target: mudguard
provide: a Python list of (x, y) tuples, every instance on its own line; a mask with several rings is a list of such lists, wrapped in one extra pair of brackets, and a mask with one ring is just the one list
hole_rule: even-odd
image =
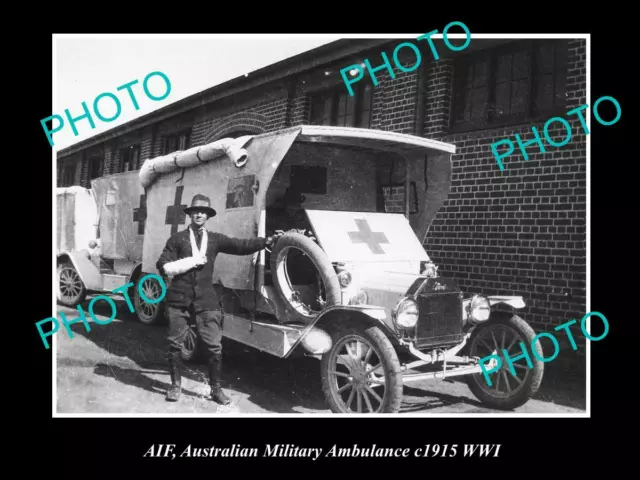
[[(490, 304), (491, 307), (496, 304), (503, 303), (508, 305), (514, 308), (519, 309), (524, 308), (526, 304), (521, 296), (499, 296), (487, 296), (486, 297)], [(467, 308), (471, 300), (471, 298), (463, 300), (463, 310), (465, 313), (465, 319), (466, 317)]]
[[(489, 302), (491, 307), (495, 306), (494, 305), (502, 303), (510, 306), (516, 309), (524, 308), (526, 304), (521, 296), (505, 296), (495, 295), (493, 296), (485, 296)], [(463, 320), (465, 323), (468, 319), (468, 308), (472, 298), (467, 299), (463, 300)]]
[(142, 261), (140, 261), (135, 264), (130, 273), (127, 279), (127, 283), (134, 282), (135, 284), (135, 288), (137, 288), (137, 281), (143, 276), (147, 274), (143, 274), (142, 269)]
[(378, 326), (390, 339), (394, 345), (398, 345), (398, 333), (393, 329), (384, 321), (388, 317), (384, 308), (370, 305), (335, 305), (324, 310), (315, 318), (313, 322), (306, 326), (303, 333), (292, 346), (289, 352), (284, 358), (286, 358), (297, 348), (308, 333), (316, 326), (321, 327), (323, 323), (336, 319), (339, 321), (340, 316), (349, 313), (357, 313), (361, 319), (366, 321), (372, 325)]
[(489, 300), (491, 307), (495, 304), (503, 303), (512, 306), (513, 308), (520, 309), (525, 307), (525, 302), (521, 296), (489, 296), (485, 298)]
[(93, 264), (87, 256), (86, 250), (79, 250), (81, 251), (68, 252), (68, 251), (59, 253), (57, 257), (58, 261), (64, 258), (68, 258), (78, 273), (84, 285), (87, 290), (101, 290), (103, 285), (101, 273), (94, 263)]

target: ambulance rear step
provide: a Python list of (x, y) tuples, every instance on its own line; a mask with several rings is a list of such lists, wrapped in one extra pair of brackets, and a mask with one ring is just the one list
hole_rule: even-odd
[(243, 315), (224, 313), (224, 320), (223, 335), (230, 339), (264, 352), (283, 358), (287, 355), (300, 338), (305, 330), (303, 326), (284, 325), (257, 320), (252, 321), (249, 317), (241, 316)]

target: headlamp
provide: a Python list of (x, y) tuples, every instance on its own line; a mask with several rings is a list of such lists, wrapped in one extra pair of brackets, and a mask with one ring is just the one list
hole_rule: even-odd
[(411, 328), (416, 325), (418, 318), (418, 307), (416, 302), (409, 298), (403, 298), (397, 305), (394, 312), (394, 318), (397, 325), (403, 328)]
[(469, 304), (468, 308), (468, 312), (469, 320), (473, 323), (477, 323), (486, 321), (489, 319), (491, 311), (490, 304), (487, 298), (479, 295), (475, 295)]
[(352, 276), (350, 272), (344, 270), (338, 274), (337, 277), (341, 288), (346, 288), (350, 285), (352, 280)]

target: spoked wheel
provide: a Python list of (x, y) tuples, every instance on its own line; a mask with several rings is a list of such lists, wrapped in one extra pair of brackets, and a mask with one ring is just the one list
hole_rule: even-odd
[(198, 353), (198, 336), (195, 327), (190, 326), (188, 331), (185, 336), (181, 351), (181, 356), (182, 360), (187, 361), (193, 361)]
[[(532, 328), (521, 318), (515, 315), (508, 319), (502, 318), (477, 327), (471, 334), (469, 350), (469, 355), (481, 358), (494, 354), (499, 356), (501, 361), (500, 369), (488, 374), (488, 381), (483, 373), (469, 375), (466, 379), (468, 385), (473, 394), (487, 406), (498, 409), (511, 410), (523, 405), (537, 392), (543, 378), (544, 362), (538, 358), (544, 358), (541, 345), (538, 339), (532, 348), (532, 342), (536, 335)], [(532, 368), (525, 357), (513, 361), (513, 359), (524, 354), (520, 341), (523, 342), (531, 360)], [(513, 367), (513, 371), (503, 351), (506, 350)], [(537, 356), (530, 350), (534, 348)], [(486, 369), (491, 370), (487, 364)]]
[(152, 278), (146, 278), (140, 286), (136, 283), (134, 290), (134, 305), (137, 317), (143, 323), (150, 325), (156, 324), (160, 322), (162, 318), (162, 302), (156, 303), (150, 303), (143, 298), (140, 294), (139, 288), (141, 288), (146, 298), (147, 299), (154, 300), (158, 298), (162, 295), (162, 288), (158, 282)]
[(333, 341), (332, 348), (324, 354), (321, 362), (323, 390), (330, 409), (335, 413), (395, 413), (399, 411), (403, 393), (402, 373), (398, 357), (390, 341), (378, 327), (367, 327), (350, 326), (341, 328), (332, 335)]
[(78, 273), (72, 264), (62, 264), (57, 267), (58, 286), (57, 289), (57, 299), (60, 304), (72, 307), (81, 303), (86, 297), (86, 289)]

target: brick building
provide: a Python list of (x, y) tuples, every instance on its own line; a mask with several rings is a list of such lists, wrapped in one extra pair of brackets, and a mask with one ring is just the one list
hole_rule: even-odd
[[(448, 200), (435, 219), (424, 246), (443, 274), (453, 276), (467, 292), (524, 296), (527, 306), (522, 313), (536, 331), (549, 330), (574, 318), (579, 322), (586, 310), (586, 137), (577, 116), (565, 112), (586, 103), (586, 41), (582, 39), (474, 39), (463, 52), (450, 51), (440, 40), (434, 42), (441, 58), (435, 62), (425, 41), (368, 39), (337, 41), (209, 89), (58, 152), (58, 186), (88, 185), (91, 178), (139, 168), (146, 159), (224, 138), (264, 132), (301, 124), (347, 125), (408, 133), (453, 143), (458, 147), (453, 159), (453, 181)], [(545, 122), (554, 115), (567, 119), (572, 124), (571, 141), (562, 147), (545, 146), (545, 154), (534, 143), (527, 147), (528, 160), (517, 150), (504, 160), (505, 170), (501, 173), (490, 149), (492, 142), (519, 134), (524, 142), (533, 138), (532, 124), (542, 133)], [(375, 72), (379, 84), (374, 86), (368, 74), (353, 86), (357, 94), (350, 98), (338, 70), (368, 59), (373, 67), (382, 65), (382, 50), (392, 62), (394, 48), (403, 41), (419, 44), (422, 55), (421, 66), (410, 73), (394, 68), (394, 79), (384, 68)], [(561, 341), (561, 359), (567, 351), (570, 362), (584, 356), (584, 338), (577, 325), (571, 329), (580, 349), (576, 352)], [(417, 60), (410, 48), (400, 50), (400, 63), (411, 68)], [(549, 136), (559, 143), (567, 134), (557, 121)], [(560, 341), (566, 334), (554, 332)], [(401, 197), (402, 191), (386, 192)], [(552, 347), (543, 339), (544, 349)]]

